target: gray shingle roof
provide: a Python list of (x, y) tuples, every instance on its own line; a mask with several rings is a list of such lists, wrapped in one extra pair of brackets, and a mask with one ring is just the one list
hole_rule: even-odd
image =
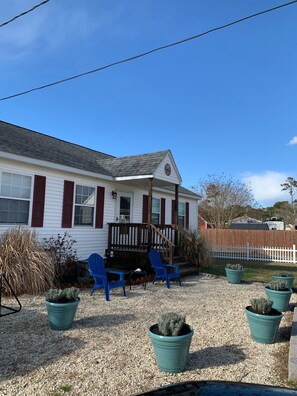
[(105, 159), (99, 163), (107, 169), (108, 169), (111, 174), (116, 177), (132, 176), (143, 175), (152, 175), (160, 164), (164, 157), (165, 157), (169, 150), (165, 150), (167, 151), (163, 151), (147, 154), (138, 155), (106, 159)]
[(107, 175), (111, 175), (106, 169), (99, 164), (100, 160), (108, 158), (112, 158), (112, 156), (99, 152), (95, 151), (79, 145), (71, 143), (11, 124), (0, 121), (0, 151), (40, 160), (46, 161), (84, 170)]
[[(169, 150), (146, 154), (122, 157), (116, 157), (100, 152), (72, 143), (18, 126), (0, 120), (0, 151), (16, 155), (58, 164), (92, 172), (103, 175), (116, 177), (146, 175), (152, 175), (168, 152)], [(195, 193), (180, 186), (180, 191), (197, 197)], [(174, 187), (167, 186), (163, 188), (174, 191)]]

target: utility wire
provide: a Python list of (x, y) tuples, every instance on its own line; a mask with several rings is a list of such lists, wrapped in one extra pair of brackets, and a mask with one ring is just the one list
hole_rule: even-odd
[(9, 20), (1, 24), (0, 23), (0, 28), (16, 20), (16, 19), (25, 15), (48, 2), (50, 1), (48, 0), (46, 0), (36, 5), (30, 9), (26, 11), (25, 11)]
[(131, 61), (168, 48), (179, 45), (184, 43), (201, 37), (211, 33), (231, 26), (247, 20), (276, 10), (293, 4), (297, 3), (297, 0), (295, 0), (254, 14), (253, 14), (220, 26), (198, 34), (175, 42), (162, 46), (158, 47), (148, 51), (134, 56), (120, 60), (98, 68), (85, 72), (60, 80), (41, 86), (37, 87), (15, 94), (1, 98), (0, 97), (0, 101), (8, 100), (13, 98), (27, 94), (35, 91), (40, 90), (56, 85), (85, 76), (90, 74), (95, 73), (114, 66)]

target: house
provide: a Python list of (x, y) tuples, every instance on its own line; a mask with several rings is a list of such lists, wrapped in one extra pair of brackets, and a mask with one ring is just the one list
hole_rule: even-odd
[(206, 229), (210, 229), (212, 228), (210, 223), (207, 222), (203, 217), (198, 214), (198, 228), (203, 230)]
[(228, 228), (228, 229), (239, 230), (269, 230), (268, 224), (260, 222), (258, 223), (252, 222), (250, 223), (231, 223)]
[(77, 242), (76, 247), (80, 260), (86, 259), (91, 253), (96, 252), (102, 255), (126, 251), (135, 252), (145, 252), (152, 246), (171, 253), (176, 246), (180, 230), (197, 229), (199, 196), (181, 186), (182, 179), (170, 150), (124, 157), (119, 158), (18, 126), (0, 120), (0, 235), (12, 226), (21, 225), (34, 229), (41, 240), (67, 231)]

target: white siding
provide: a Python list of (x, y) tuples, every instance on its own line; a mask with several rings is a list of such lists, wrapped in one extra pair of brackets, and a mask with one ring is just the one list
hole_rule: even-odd
[[(155, 179), (159, 179), (167, 181), (173, 184), (180, 184), (179, 176), (178, 175), (175, 169), (175, 166), (171, 159), (170, 155), (168, 153), (161, 162), (158, 168), (154, 174)], [(171, 169), (171, 173), (168, 177), (165, 173), (165, 172), (164, 168), (166, 163), (170, 164)]]
[[(115, 221), (116, 200), (112, 199), (111, 190), (125, 191), (133, 194), (133, 211), (132, 218), (134, 223), (142, 223), (142, 216), (143, 194), (148, 194), (148, 191), (144, 189), (141, 190), (136, 188), (95, 178), (73, 174), (25, 164), (10, 160), (1, 160), (1, 170), (22, 173), (27, 175), (31, 175), (33, 180), (35, 174), (45, 176), (46, 180), (45, 208), (44, 213), (44, 227), (35, 229), (40, 240), (68, 231), (72, 238), (77, 241), (75, 247), (78, 253), (79, 259), (86, 259), (91, 253), (96, 252), (104, 256), (108, 240), (108, 223)], [(104, 225), (102, 229), (98, 229), (91, 227), (76, 226), (71, 228), (61, 228), (63, 196), (64, 180), (69, 180), (82, 185), (99, 186), (105, 187), (104, 218)], [(180, 196), (180, 202), (189, 202), (189, 218), (190, 228), (197, 229), (197, 200)], [(165, 224), (171, 224), (171, 201), (174, 197), (173, 194), (154, 191), (153, 196), (157, 198), (166, 198), (166, 205)], [(14, 225), (8, 225), (0, 224), (0, 234), (4, 232)], [(31, 215), (28, 220), (31, 221)], [(32, 205), (32, 197), (31, 198), (31, 207)]]

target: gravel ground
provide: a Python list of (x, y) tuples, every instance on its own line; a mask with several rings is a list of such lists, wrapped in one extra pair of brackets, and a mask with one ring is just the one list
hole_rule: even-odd
[[(116, 395), (132, 395), (172, 383), (191, 380), (224, 380), (284, 386), (275, 369), (275, 354), (281, 350), (286, 341), (280, 337), (275, 344), (269, 345), (257, 344), (251, 340), (244, 310), (251, 298), (265, 295), (263, 284), (258, 283), (234, 285), (227, 284), (226, 278), (203, 275), (185, 278), (182, 288), (174, 283), (169, 291), (164, 284), (148, 284), (145, 291), (140, 284), (128, 289), (126, 298), (121, 295), (120, 289), (112, 289), (110, 302), (106, 302), (102, 291), (97, 291), (93, 296), (89, 296), (89, 290), (81, 290), (81, 298), (73, 328), (64, 332), (59, 332), (49, 329), (43, 297), (22, 296), (20, 299), (23, 307), (19, 313), (0, 318), (0, 395), (24, 396), (93, 395), (107, 396)], [(186, 320), (194, 329), (188, 364), (185, 372), (177, 374), (162, 373), (158, 370), (147, 332), (150, 325), (156, 322), (160, 314), (167, 311), (175, 311), (186, 315)], [(287, 312), (282, 319), (280, 326), (283, 330), (290, 325), (291, 314)], [(61, 388), (70, 384), (71, 390), (65, 394)], [(1, 304), (10, 306), (12, 302), (8, 299), (3, 299)], [(293, 305), (297, 300), (297, 294), (291, 296)]]

